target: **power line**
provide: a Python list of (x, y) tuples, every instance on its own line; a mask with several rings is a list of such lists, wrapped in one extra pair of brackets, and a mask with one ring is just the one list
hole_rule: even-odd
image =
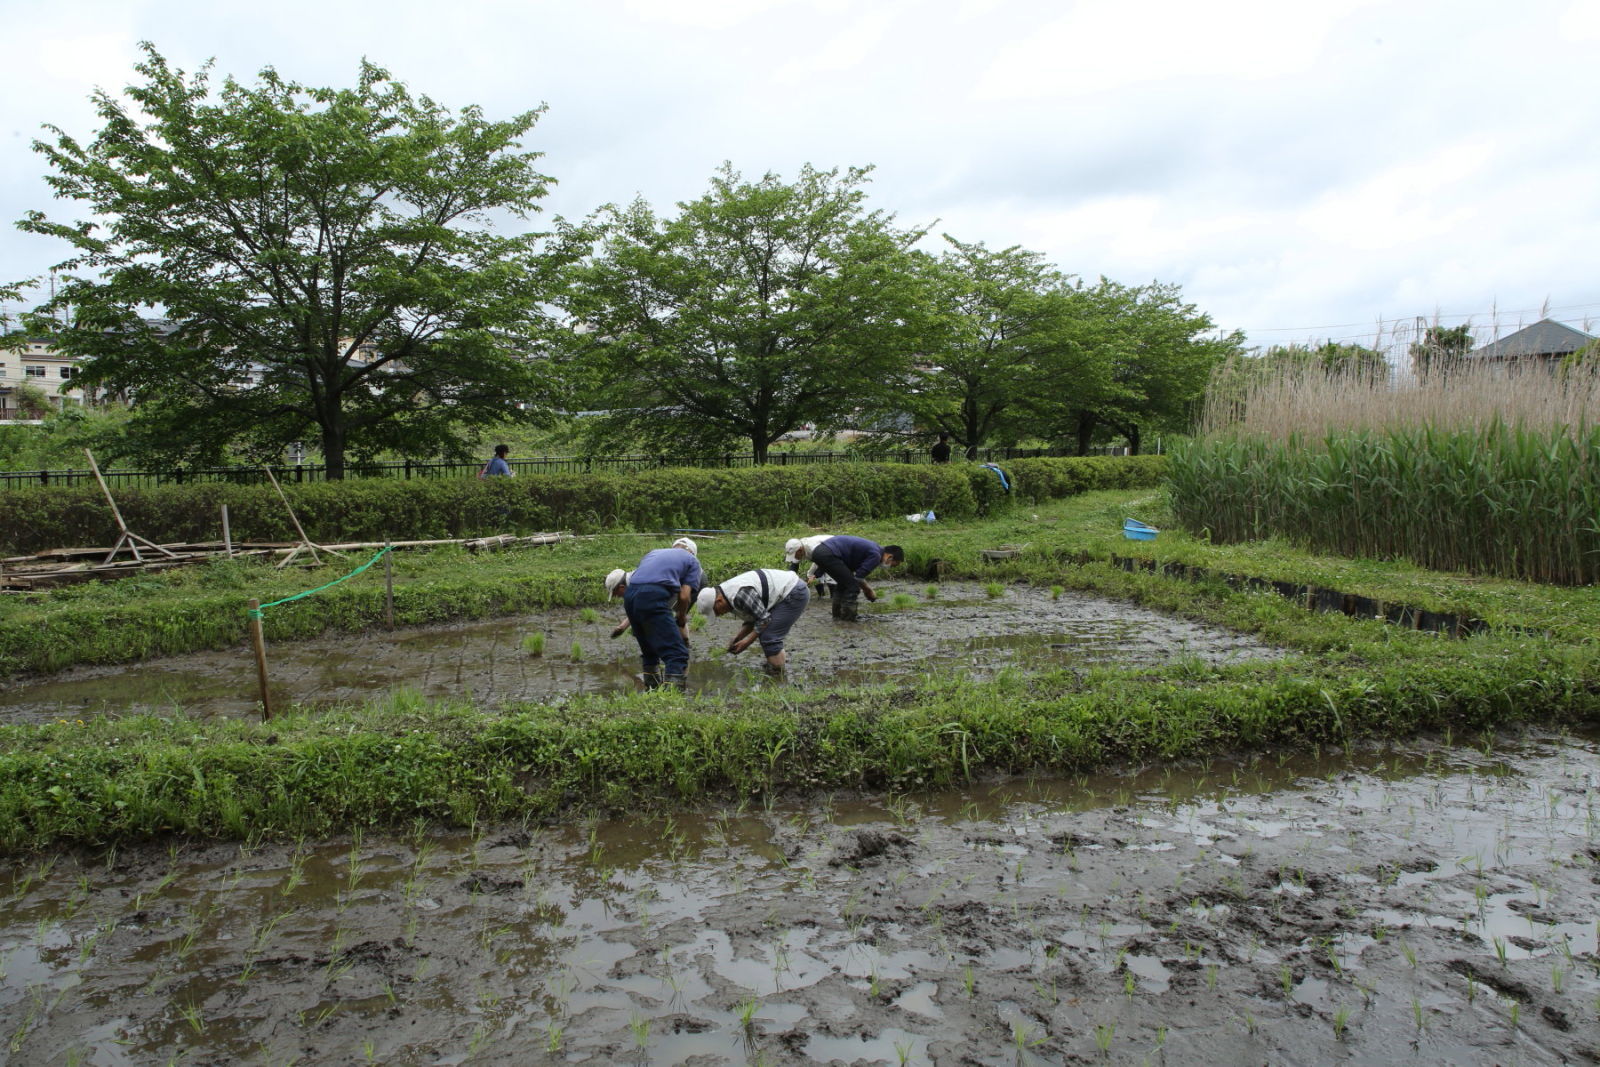
[(1269, 333), (1294, 333), (1315, 334), (1320, 331), (1364, 328), (1375, 329), (1380, 332), (1400, 323), (1410, 324), (1420, 320), (1431, 323), (1454, 319), (1468, 320), (1485, 317), (1495, 320), (1508, 316), (1521, 316), (1537, 314), (1560, 321), (1573, 321), (1572, 316), (1565, 319), (1557, 317), (1556, 313), (1600, 308), (1600, 302), (1519, 309), (1503, 309), (1497, 308), (1482, 312), (1403, 316), (1392, 318), (1379, 318), (1366, 322), (1352, 322), (1314, 326), (1262, 328), (1240, 328), (1250, 335)]

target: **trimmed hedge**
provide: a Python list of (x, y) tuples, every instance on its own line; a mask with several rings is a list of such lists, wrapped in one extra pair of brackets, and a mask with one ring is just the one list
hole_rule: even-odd
[[(642, 473), (552, 474), (488, 480), (360, 480), (285, 486), (285, 492), (310, 537), (322, 543), (471, 537), (513, 529), (588, 532), (624, 529), (701, 528), (768, 528), (799, 523), (819, 526), (928, 510), (953, 520), (986, 513), (1009, 498), (993, 471), (966, 463), (945, 466), (851, 463), (831, 465), (729, 469), (676, 468)], [(221, 505), (227, 504), (235, 542), (295, 541), (298, 537), (272, 487), (206, 484), (115, 490), (118, 505), (131, 530), (162, 543), (219, 541)], [(117, 536), (114, 520), (98, 488), (33, 487), (0, 492), (0, 554), (20, 554), (67, 546), (110, 545)], [(1039, 500), (1091, 490), (1159, 485), (1165, 471), (1164, 457), (1024, 458), (1006, 466), (1016, 495)]]

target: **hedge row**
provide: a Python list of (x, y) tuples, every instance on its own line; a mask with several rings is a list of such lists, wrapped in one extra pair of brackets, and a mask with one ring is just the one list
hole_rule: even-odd
[[(551, 474), (488, 480), (365, 480), (286, 486), (284, 490), (309, 536), (321, 543), (470, 537), (505, 531), (695, 528), (766, 528), (794, 524), (823, 525), (929, 510), (951, 519), (983, 514), (1008, 496), (995, 472), (977, 465), (924, 466), (853, 464), (713, 470), (685, 468), (638, 473)], [(117, 504), (131, 530), (162, 543), (219, 541), (221, 506), (226, 505), (235, 542), (293, 541), (298, 538), (272, 486), (206, 484), (117, 490)], [(66, 546), (110, 545), (118, 535), (114, 520), (98, 488), (32, 487), (0, 492), (0, 553), (18, 554)], [(1158, 485), (1166, 469), (1162, 456), (1019, 459), (1006, 468), (1017, 494), (1038, 500), (1094, 489)]]

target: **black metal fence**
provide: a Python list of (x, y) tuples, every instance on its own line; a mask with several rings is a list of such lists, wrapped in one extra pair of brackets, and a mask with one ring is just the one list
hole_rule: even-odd
[[(646, 455), (541, 457), (508, 461), (517, 473), (575, 473), (657, 469), (675, 467), (733, 468), (757, 466), (753, 452), (691, 458)], [(108, 484), (121, 487), (206, 483), (256, 484), (268, 481), (261, 467), (221, 467), (175, 468), (161, 470), (111, 469), (101, 471)], [(926, 448), (888, 451), (769, 451), (766, 464), (777, 466), (864, 462), (922, 464), (932, 462)], [(407, 479), (472, 477), (483, 465), (481, 461), (458, 463), (403, 462), (346, 464), (345, 477)], [(36, 485), (65, 486), (93, 484), (93, 473), (86, 469), (0, 472), (0, 490)], [(1033, 449), (979, 448), (971, 458), (979, 462), (1002, 462), (1013, 459), (1077, 454), (1062, 448)], [(284, 484), (327, 481), (325, 465), (299, 464), (272, 467), (274, 475)]]

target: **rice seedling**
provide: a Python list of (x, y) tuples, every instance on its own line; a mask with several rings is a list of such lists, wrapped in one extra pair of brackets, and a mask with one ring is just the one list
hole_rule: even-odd
[(910, 593), (894, 593), (889, 600), (889, 608), (896, 610), (904, 610), (914, 605), (915, 599)]
[(1005, 592), (1005, 586), (999, 582), (992, 581), (985, 584), (984, 589), (987, 596), (992, 599), (997, 599), (1002, 597)]
[(582, 643), (578, 640), (573, 640), (570, 651), (570, 659), (574, 662), (579, 662), (583, 660), (585, 655)]
[(534, 656), (542, 656), (545, 650), (546, 636), (543, 631), (537, 631), (524, 635), (521, 644), (523, 650)]
[(930, 584), (925, 587), (925, 597), (930, 600), (938, 598), (939, 590), (937, 584)]
[(628, 1025), (636, 1046), (641, 1052), (647, 1047), (649, 1039), (650, 1019), (635, 1011), (630, 1017)]
[(1116, 1027), (1114, 1023), (1107, 1024), (1096, 1024), (1094, 1030), (1096, 1047), (1102, 1056), (1108, 1056), (1115, 1034)]
[(1051, 600), (1059, 600), (1065, 591), (1063, 587), (1059, 585), (1051, 585), (1050, 590)]
[(592, 625), (598, 621), (598, 614), (594, 608), (590, 607), (585, 607), (580, 611), (579, 616), (580, 622), (586, 625)]
[(1351, 1012), (1348, 1006), (1341, 1004), (1335, 1010), (1332, 1017), (1332, 1024), (1336, 1040), (1342, 1040), (1346, 1031)]

